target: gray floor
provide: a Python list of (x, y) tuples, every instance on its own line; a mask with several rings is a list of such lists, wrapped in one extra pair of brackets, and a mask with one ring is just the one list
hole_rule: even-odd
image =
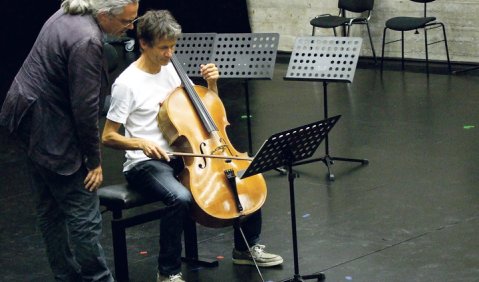
[[(328, 85), (329, 115), (343, 115), (329, 135), (330, 156), (370, 160), (368, 165), (338, 161), (331, 167), (336, 181), (328, 181), (326, 166), (321, 161), (294, 167), (300, 177), (295, 179), (295, 187), (298, 239), (299, 271), (301, 275), (323, 272), (330, 281), (479, 281), (479, 177), (477, 172), (479, 165), (479, 82), (477, 71), (458, 75), (432, 74), (428, 77), (420, 71), (387, 70), (382, 75), (377, 69), (366, 67), (357, 69), (353, 84), (333, 83)], [(34, 211), (22, 157), (2, 133), (0, 140), (0, 187), (1, 195), (0, 275), (2, 281), (52, 281), (40, 236), (35, 224)], [(251, 101), (253, 151), (257, 150), (265, 139), (274, 133), (323, 119), (323, 85), (319, 82), (283, 81), (287, 65), (278, 62), (273, 80), (253, 80), (248, 83)], [(263, 209), (263, 227), (262, 240), (269, 250), (280, 254), (285, 258), (282, 267), (261, 270), (265, 281), (276, 281), (291, 278), (294, 273), (288, 178), (276, 171), (264, 172), (268, 187), (268, 197)], [(254, 267), (235, 266), (231, 264), (232, 228), (212, 229), (198, 226), (200, 256), (220, 258), (219, 268), (206, 268), (184, 265), (183, 272), (188, 281), (261, 281)], [(152, 222), (127, 230), (131, 281), (155, 281), (155, 273), (158, 233), (158, 222)], [(223, 80), (220, 91), (230, 120), (229, 137), (239, 151), (248, 150), (245, 118), (244, 85), (235, 80)], [(105, 185), (124, 181), (121, 174), (122, 152), (104, 149)], [(110, 223), (111, 215), (105, 212), (102, 243), (113, 270)], [(314, 157), (324, 157), (325, 148), (322, 143)]]

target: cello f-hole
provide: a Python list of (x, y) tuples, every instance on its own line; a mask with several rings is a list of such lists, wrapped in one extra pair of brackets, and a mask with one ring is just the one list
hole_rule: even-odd
[[(205, 151), (204, 153), (203, 147), (205, 147), (208, 145), (205, 142), (201, 142), (200, 146), (200, 150), (201, 154), (205, 154)], [(206, 166), (206, 157), (202, 157), (203, 161), (203, 164), (199, 164), (198, 167), (202, 169), (204, 169)]]

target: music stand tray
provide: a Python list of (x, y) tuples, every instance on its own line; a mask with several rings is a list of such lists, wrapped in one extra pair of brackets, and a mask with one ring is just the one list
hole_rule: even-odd
[(327, 119), (302, 126), (272, 135), (265, 141), (249, 166), (243, 171), (238, 172), (238, 176), (242, 179), (250, 176), (283, 166), (287, 167), (290, 192), (291, 216), (294, 262), (294, 274), (293, 278), (282, 281), (303, 281), (303, 279), (317, 279), (317, 281), (324, 281), (326, 276), (322, 273), (318, 273), (309, 275), (300, 275), (299, 270), (298, 255), (295, 206), (294, 185), (294, 179), (296, 176), (292, 168), (297, 162), (311, 157), (321, 143), (327, 136), (329, 132), (341, 117), (338, 115)]
[(217, 34), (215, 41), (213, 53), (213, 62), (217, 65), (220, 70), (220, 74), (222, 78), (266, 79), (272, 79), (279, 40), (279, 33), (234, 33), (230, 34), (226, 33), (224, 34)]
[[(362, 38), (356, 37), (325, 37), (310, 36), (306, 37), (298, 37), (295, 42), (288, 67), (286, 76), (283, 79), (288, 80), (313, 81), (323, 82), (323, 102), (324, 120), (328, 119), (327, 85), (331, 82), (342, 82), (350, 83), (353, 81), (360, 50), (362, 42)], [(370, 162), (366, 159), (358, 159), (330, 156), (329, 151), (329, 144), (328, 136), (325, 137), (325, 157), (309, 160), (295, 164), (297, 165), (320, 161), (324, 163), (328, 170), (328, 179), (334, 181), (334, 175), (331, 170), (331, 166), (335, 160), (341, 161), (358, 162), (362, 164), (367, 164)]]

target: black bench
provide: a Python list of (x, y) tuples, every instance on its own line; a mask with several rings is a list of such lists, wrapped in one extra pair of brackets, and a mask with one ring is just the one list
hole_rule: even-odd
[[(126, 228), (134, 226), (155, 220), (160, 219), (168, 208), (164, 205), (148, 211), (135, 214), (127, 217), (123, 217), (123, 210), (134, 208), (157, 202), (157, 200), (151, 197), (145, 197), (134, 190), (129, 188), (127, 184), (117, 184), (103, 187), (98, 190), (100, 205), (104, 206), (107, 210), (112, 212), (111, 228), (114, 258), (115, 275), (118, 282), (129, 281), (126, 236)], [(184, 262), (195, 263), (204, 266), (212, 267), (218, 265), (218, 260), (199, 259), (197, 241), (196, 224), (192, 219), (185, 221), (184, 228), (184, 250), (185, 256), (181, 258)]]

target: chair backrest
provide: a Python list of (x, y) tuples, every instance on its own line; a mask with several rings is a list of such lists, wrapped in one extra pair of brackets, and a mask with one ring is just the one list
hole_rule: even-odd
[(435, 1), (436, 0), (411, 0), (411, 1), (419, 3), (424, 3), (424, 11), (423, 16), (426, 17), (427, 15), (426, 16), (427, 12), (427, 3)]
[(360, 13), (373, 10), (374, 2), (374, 0), (339, 0), (338, 3), (338, 8), (357, 13)]

